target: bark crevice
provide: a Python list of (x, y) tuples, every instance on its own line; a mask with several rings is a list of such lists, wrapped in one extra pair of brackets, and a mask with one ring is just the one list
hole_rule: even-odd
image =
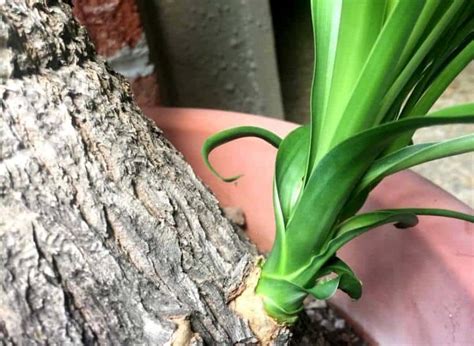
[(63, 2), (34, 0), (10, 1), (0, 0), (0, 204), (0, 340), (6, 344), (28, 343), (85, 344), (165, 344), (173, 341), (179, 328), (188, 323), (192, 333), (189, 343), (229, 344), (256, 341), (247, 323), (227, 306), (251, 267), (257, 252), (224, 217), (215, 199), (152, 122), (144, 117), (132, 99), (128, 83), (108, 68), (95, 53), (83, 28), (72, 20), (70, 8)]

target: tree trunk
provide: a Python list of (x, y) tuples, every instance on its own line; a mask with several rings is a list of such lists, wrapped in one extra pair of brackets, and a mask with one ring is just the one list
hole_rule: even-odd
[[(146, 119), (132, 100), (128, 83), (108, 68), (95, 53), (84, 30), (71, 18), (71, 9), (60, 1), (32, 0), (0, 0), (0, 340), (0, 344), (229, 344), (255, 342), (255, 338), (247, 323), (227, 305), (236, 294), (245, 276), (255, 263), (256, 251), (223, 216), (215, 199), (152, 122)], [(288, 337), (288, 331), (281, 333), (275, 343), (283, 343)]]

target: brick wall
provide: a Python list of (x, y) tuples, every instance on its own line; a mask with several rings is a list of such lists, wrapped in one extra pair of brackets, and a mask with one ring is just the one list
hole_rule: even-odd
[(159, 103), (158, 87), (152, 65), (149, 60), (149, 52), (135, 0), (73, 0), (73, 12), (77, 20), (86, 27), (93, 42), (99, 54), (103, 56), (116, 71), (122, 74), (130, 80), (136, 101), (143, 105), (151, 105)]

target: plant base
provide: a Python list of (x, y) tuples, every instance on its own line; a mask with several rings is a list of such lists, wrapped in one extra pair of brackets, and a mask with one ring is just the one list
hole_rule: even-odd
[(243, 291), (230, 304), (231, 308), (241, 316), (249, 325), (261, 345), (270, 345), (277, 337), (282, 332), (286, 331), (287, 327), (284, 325), (280, 324), (267, 315), (265, 311), (262, 299), (254, 293), (260, 276), (261, 269), (259, 265), (261, 258), (259, 258), (254, 267), (243, 284)]

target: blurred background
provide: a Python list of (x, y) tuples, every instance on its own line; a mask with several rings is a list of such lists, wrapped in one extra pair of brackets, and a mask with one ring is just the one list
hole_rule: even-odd
[[(73, 10), (76, 17), (87, 29), (99, 53), (108, 61), (112, 68), (129, 79), (137, 102), (142, 105), (154, 105), (219, 109), (258, 114), (300, 123), (308, 120), (313, 55), (311, 22), (308, 1), (273, 0), (73, 0)], [(418, 166), (415, 170), (450, 192), (474, 208), (474, 154), (465, 154)], [(437, 108), (474, 100), (474, 62), (468, 67), (452, 84), (435, 106)], [(448, 138), (474, 132), (474, 125), (426, 128), (415, 135), (415, 143)]]

